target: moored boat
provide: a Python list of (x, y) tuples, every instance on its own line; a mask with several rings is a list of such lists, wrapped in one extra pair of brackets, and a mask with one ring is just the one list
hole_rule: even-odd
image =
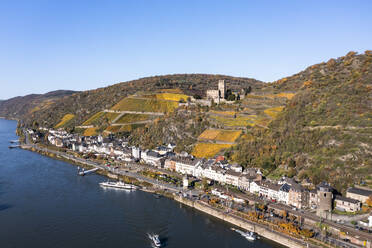
[(99, 183), (100, 186), (105, 187), (116, 188), (120, 189), (135, 190), (137, 187), (131, 184), (127, 184), (120, 181), (116, 182), (106, 181), (108, 182), (103, 182)]
[(254, 241), (257, 240), (258, 236), (253, 232), (247, 232), (249, 231), (245, 232), (238, 229), (232, 228), (230, 229), (233, 230), (240, 234), (245, 238), (250, 241)]

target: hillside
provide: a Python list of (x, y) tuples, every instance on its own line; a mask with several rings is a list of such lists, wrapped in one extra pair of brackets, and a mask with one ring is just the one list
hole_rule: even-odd
[[(342, 190), (354, 183), (364, 183), (372, 187), (372, 52), (368, 51), (364, 54), (349, 53), (345, 56), (312, 66), (292, 76), (270, 83), (264, 83), (253, 79), (232, 77), (220, 75), (192, 74), (182, 74), (150, 77), (117, 84), (107, 87), (73, 94), (34, 106), (22, 116), (23, 123), (29, 126), (36, 123), (47, 127), (62, 128), (87, 135), (107, 134), (114, 133), (118, 136), (126, 136), (131, 144), (149, 148), (169, 142), (177, 143), (176, 151), (188, 151), (198, 157), (212, 157), (218, 154), (224, 154), (230, 160), (248, 167), (261, 167), (268, 177), (277, 178), (284, 175), (301, 179), (309, 179), (315, 184), (325, 180), (331, 182), (337, 189)], [(178, 105), (182, 102), (187, 102), (192, 98), (199, 99), (205, 96), (206, 89), (215, 89), (219, 79), (225, 79), (228, 90), (237, 91), (250, 89), (248, 94), (228, 103), (214, 104), (210, 107), (197, 104)]]
[(75, 118), (70, 121), (67, 127), (71, 128), (80, 125), (94, 114), (105, 109), (109, 109), (126, 97), (141, 92), (151, 92), (163, 89), (178, 89), (185, 94), (199, 98), (205, 96), (206, 89), (215, 88), (218, 80), (223, 79), (228, 81), (232, 89), (238, 89), (250, 86), (253, 90), (262, 88), (264, 84), (258, 80), (246, 78), (242, 78), (219, 75), (197, 74), (177, 74), (171, 75), (149, 77), (131, 81), (119, 83), (111, 86), (77, 93), (64, 98), (47, 107), (24, 116), (23, 120), (29, 125), (35, 120), (44, 123), (48, 126), (53, 127), (67, 114), (74, 114)]
[(0, 116), (2, 117), (18, 119), (24, 119), (24, 117), (29, 115), (33, 112), (35, 112), (48, 107), (49, 106), (59, 99), (64, 97), (69, 96), (75, 93), (74, 91), (62, 90), (57, 90), (59, 91), (54, 91), (43, 94), (32, 94), (24, 96), (20, 96), (5, 100), (0, 101)]
[(268, 125), (268, 129), (256, 128), (251, 129), (249, 133), (254, 139), (241, 141), (238, 145), (229, 152), (231, 158), (248, 166), (259, 166), (263, 168), (273, 177), (278, 177), (282, 175), (296, 176), (300, 179), (310, 178), (315, 184), (325, 179), (341, 190), (354, 183), (367, 183), (372, 187), (372, 53), (368, 51), (362, 55), (358, 55), (353, 52), (337, 59), (332, 59), (327, 62), (314, 65), (299, 73), (272, 83), (267, 87), (272, 87), (274, 91), (297, 90), (295, 95), (273, 121)]

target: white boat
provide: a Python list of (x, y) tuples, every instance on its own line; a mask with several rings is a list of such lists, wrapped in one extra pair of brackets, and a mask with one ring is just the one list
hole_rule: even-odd
[(233, 230), (237, 232), (243, 236), (245, 238), (250, 241), (254, 241), (257, 240), (258, 237), (257, 236), (254, 232), (246, 232), (233, 228), (230, 229)]
[(161, 243), (159, 237), (159, 235), (155, 234), (148, 234), (149, 239), (150, 239), (155, 247), (161, 247)]
[(127, 184), (120, 181), (116, 182), (106, 181), (108, 182), (102, 182), (98, 184), (103, 187), (108, 187), (121, 189), (125, 189), (132, 190), (136, 189), (136, 186), (135, 186), (131, 184)]

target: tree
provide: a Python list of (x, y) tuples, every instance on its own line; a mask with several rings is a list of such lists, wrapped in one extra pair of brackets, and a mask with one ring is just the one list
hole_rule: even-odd
[(366, 204), (370, 207), (372, 207), (372, 196), (371, 194), (367, 200), (366, 199)]
[(235, 101), (235, 95), (233, 94), (231, 94), (227, 96), (227, 100), (230, 101)]

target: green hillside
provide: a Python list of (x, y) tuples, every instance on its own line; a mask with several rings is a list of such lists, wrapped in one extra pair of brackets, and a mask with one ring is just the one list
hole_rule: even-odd
[(364, 182), (371, 185), (372, 165), (372, 58), (371, 51), (359, 56), (352, 52), (344, 57), (330, 60), (326, 63), (317, 64), (291, 77), (269, 84), (275, 91), (288, 90), (299, 90), (276, 119), (271, 122), (266, 130), (255, 128), (250, 131), (255, 138), (250, 141), (243, 140), (230, 154), (231, 158), (248, 166), (259, 166), (265, 169), (272, 177), (283, 175), (296, 176), (300, 179), (309, 178), (315, 183), (325, 180), (329, 181), (339, 189), (344, 189), (347, 185)]

